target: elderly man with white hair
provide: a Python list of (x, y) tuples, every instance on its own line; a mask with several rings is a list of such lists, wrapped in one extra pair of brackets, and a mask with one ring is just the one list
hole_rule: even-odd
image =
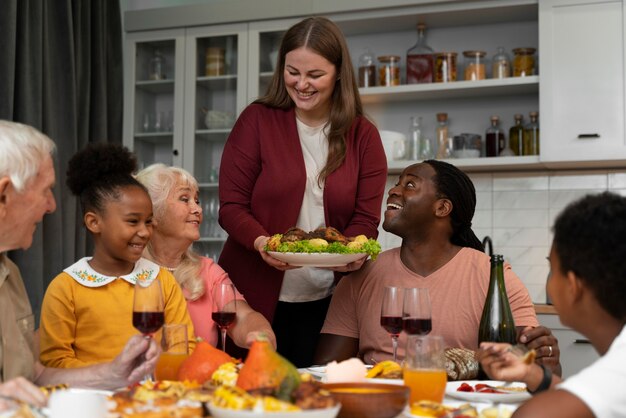
[[(45, 404), (47, 398), (32, 382), (39, 385), (64, 383), (75, 386), (109, 389), (122, 387), (135, 382), (153, 370), (160, 352), (153, 340), (147, 340), (138, 335), (131, 338), (122, 351), (113, 361), (88, 367), (72, 369), (57, 369), (45, 367), (37, 360), (39, 354), (35, 335), (33, 314), (22, 278), (16, 265), (9, 260), (5, 252), (14, 249), (28, 249), (31, 245), (36, 226), (46, 213), (52, 213), (56, 208), (53, 190), (55, 183), (55, 174), (52, 156), (55, 150), (54, 141), (32, 127), (18, 123), (0, 120), (0, 395), (40, 405)], [(0, 403), (0, 412), (4, 406)]]

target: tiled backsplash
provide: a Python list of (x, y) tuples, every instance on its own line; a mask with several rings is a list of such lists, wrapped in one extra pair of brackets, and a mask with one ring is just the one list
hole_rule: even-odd
[[(488, 234), (493, 240), (494, 252), (503, 254), (506, 261), (510, 262), (515, 272), (525, 283), (534, 302), (543, 304), (546, 300), (545, 283), (549, 270), (547, 258), (552, 240), (552, 226), (555, 218), (567, 204), (589, 193), (597, 193), (608, 190), (626, 196), (626, 173), (606, 170), (602, 171), (566, 171), (510, 173), (469, 173), (477, 191), (477, 205), (473, 223), (473, 230), (481, 241)], [(400, 245), (400, 238), (381, 229), (379, 239), (384, 250)], [(388, 179), (386, 192), (397, 182), (398, 175), (391, 175)], [(386, 197), (383, 201), (383, 211), (385, 203)]]

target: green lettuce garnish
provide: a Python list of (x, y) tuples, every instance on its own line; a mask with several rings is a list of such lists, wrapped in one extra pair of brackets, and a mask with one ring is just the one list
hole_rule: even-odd
[[(381, 246), (376, 240), (371, 238), (364, 242), (359, 247), (351, 248), (339, 242), (328, 243), (328, 246), (322, 247), (316, 245), (312, 245), (309, 240), (304, 240), (292, 242), (281, 242), (275, 250), (270, 250), (266, 245), (265, 250), (269, 251), (303, 253), (324, 253), (347, 254), (367, 253), (373, 261), (381, 251)], [(274, 236), (280, 238), (281, 234), (278, 234)]]

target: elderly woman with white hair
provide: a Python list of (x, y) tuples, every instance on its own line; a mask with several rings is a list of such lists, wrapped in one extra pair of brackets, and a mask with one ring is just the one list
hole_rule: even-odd
[[(213, 290), (219, 283), (232, 283), (228, 275), (213, 259), (199, 255), (191, 247), (200, 237), (199, 227), (204, 217), (199, 202), (199, 189), (196, 179), (184, 169), (160, 164), (154, 164), (140, 171), (136, 177), (148, 190), (153, 203), (154, 216), (152, 238), (145, 251), (145, 257), (170, 270), (183, 290), (196, 335), (215, 346), (218, 339), (218, 327), (211, 317), (213, 301)], [(239, 347), (248, 347), (260, 333), (264, 333), (275, 347), (275, 337), (270, 324), (262, 315), (251, 308), (241, 294), (237, 291), (236, 318), (234, 325), (228, 329), (229, 336)]]

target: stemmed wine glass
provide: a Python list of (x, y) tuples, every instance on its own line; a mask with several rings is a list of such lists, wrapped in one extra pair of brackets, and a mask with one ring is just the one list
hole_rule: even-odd
[(164, 322), (164, 305), (160, 282), (157, 278), (149, 282), (137, 280), (135, 285), (133, 309), (133, 326), (143, 334), (145, 338), (149, 338), (163, 326)]
[(410, 288), (405, 290), (402, 319), (403, 330), (409, 335), (426, 335), (432, 331), (432, 322), (431, 307), (429, 293), (427, 288)]
[[(133, 313), (132, 318), (133, 326), (143, 334), (145, 339), (149, 339), (164, 325), (164, 305), (160, 282), (157, 278), (149, 282), (138, 280), (136, 282), (134, 290)], [(144, 380), (152, 380), (152, 375), (145, 375)]]
[(393, 348), (393, 360), (397, 362), (397, 353), (398, 339), (399, 335), (402, 330), (403, 291), (405, 289), (398, 287), (387, 286), (384, 290), (381, 312), (380, 324), (391, 336)]
[(212, 314), (212, 319), (219, 327), (221, 334), (221, 345), (222, 351), (225, 351), (226, 339), (226, 334), (229, 327), (234, 323), (236, 316), (236, 311), (235, 286), (231, 283), (221, 283), (214, 288), (214, 306)]

